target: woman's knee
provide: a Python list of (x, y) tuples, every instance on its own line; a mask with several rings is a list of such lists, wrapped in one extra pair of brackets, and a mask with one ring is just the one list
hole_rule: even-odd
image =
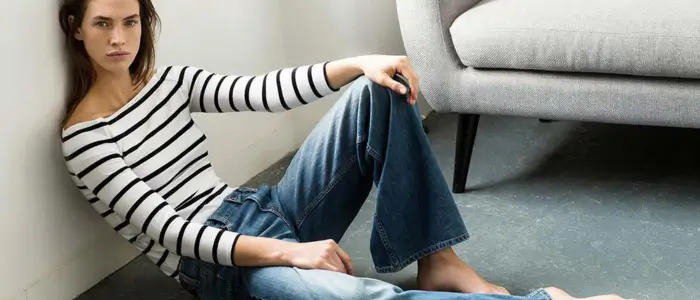
[(264, 268), (257, 268), (245, 271), (243, 276), (247, 289), (251, 295), (263, 299), (327, 299), (331, 300), (336, 299), (357, 299), (362, 290), (357, 288), (359, 278), (345, 274), (336, 272), (321, 270), (309, 270), (290, 267), (266, 267)]
[[(386, 86), (377, 83), (365, 76), (359, 76), (351, 85), (351, 90), (360, 90), (369, 92), (373, 97), (390, 98), (394, 98), (406, 100), (408, 95), (404, 94), (401, 94)], [(401, 83), (401, 79), (395, 78), (393, 79)], [(409, 86), (407, 84), (403, 83), (406, 86), (407, 90)]]
[[(407, 112), (413, 114), (419, 115), (416, 106), (409, 103), (407, 95), (401, 94), (388, 87), (377, 83), (365, 76), (361, 76), (352, 83), (345, 96), (346, 106), (350, 106), (354, 107), (370, 109), (375, 112), (385, 110), (394, 113), (403, 113)], [(398, 109), (389, 109), (394, 105)]]

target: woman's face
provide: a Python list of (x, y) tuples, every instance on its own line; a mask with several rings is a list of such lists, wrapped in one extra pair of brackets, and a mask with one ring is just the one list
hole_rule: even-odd
[(142, 31), (141, 22), (139, 14), (139, 0), (87, 0), (87, 8), (85, 12), (83, 21), (76, 35), (77, 39), (83, 42), (86, 51), (96, 69), (113, 73), (128, 72), (128, 68), (134, 60), (139, 49)]

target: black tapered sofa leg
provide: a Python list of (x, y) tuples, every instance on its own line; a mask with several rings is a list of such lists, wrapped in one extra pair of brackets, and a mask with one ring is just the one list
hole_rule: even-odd
[(453, 187), (453, 193), (461, 193), (465, 192), (466, 183), (471, 159), (473, 148), (475, 141), (480, 115), (476, 114), (459, 114), (458, 119), (458, 125), (456, 137), (456, 146), (454, 166)]

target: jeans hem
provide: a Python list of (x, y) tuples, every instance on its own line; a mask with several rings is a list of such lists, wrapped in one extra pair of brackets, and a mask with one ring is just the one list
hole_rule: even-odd
[(394, 273), (400, 271), (409, 265), (415, 262), (420, 259), (425, 257), (445, 248), (450, 247), (465, 241), (469, 239), (469, 234), (465, 232), (465, 233), (455, 237), (436, 243), (416, 253), (392, 266), (375, 266), (376, 273)]
[(542, 288), (541, 288), (534, 291), (527, 296), (527, 298), (529, 298), (541, 300), (552, 300), (552, 298), (550, 294), (545, 290)]

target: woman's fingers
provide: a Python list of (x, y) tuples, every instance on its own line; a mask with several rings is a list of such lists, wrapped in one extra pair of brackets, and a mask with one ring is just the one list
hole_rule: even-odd
[(347, 274), (348, 273), (344, 263), (343, 262), (339, 255), (337, 251), (334, 251), (331, 257), (332, 262), (334, 266), (338, 269), (338, 272), (345, 273)]
[(419, 88), (419, 78), (408, 59), (403, 59), (398, 69), (398, 70), (403, 76), (407, 78), (411, 91), (409, 98), (412, 104), (415, 104), (416, 99), (417, 100)]
[(384, 73), (381, 73), (376, 81), (379, 84), (383, 86), (387, 87), (400, 94), (406, 94), (407, 91), (405, 86), (402, 84), (391, 78), (388, 74)]
[(416, 74), (413, 69), (409, 69), (409, 74), (407, 77), (409, 81), (409, 85), (411, 88), (411, 96), (413, 104), (415, 104), (416, 99), (417, 100), (419, 88), (418, 83), (419, 80), (417, 75)]
[(338, 245), (336, 245), (337, 247), (337, 253), (339, 257), (342, 261), (346, 270), (349, 275), (354, 275), (354, 270), (353, 268), (351, 259), (349, 255)]
[(320, 269), (324, 269), (330, 271), (337, 272), (341, 272), (341, 270), (336, 267), (333, 263), (329, 262), (325, 262), (324, 264), (320, 266)]

